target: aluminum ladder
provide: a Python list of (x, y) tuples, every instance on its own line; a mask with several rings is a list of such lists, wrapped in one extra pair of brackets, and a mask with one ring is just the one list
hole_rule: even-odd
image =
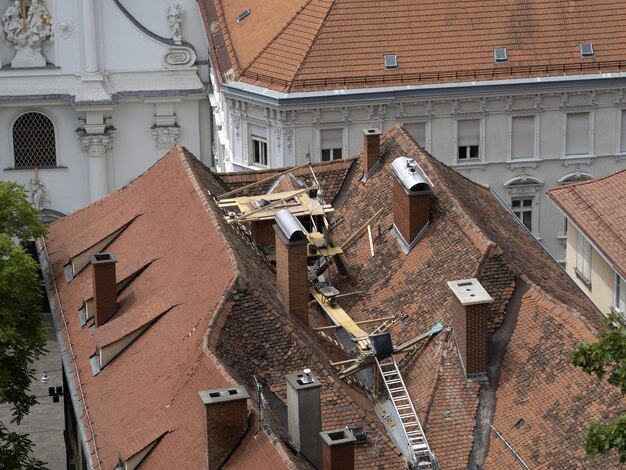
[(413, 454), (415, 463), (418, 470), (435, 470), (436, 466), (434, 458), (417, 415), (394, 357), (391, 355), (382, 362), (376, 357), (376, 361), (380, 374), (401, 424), (405, 435)]

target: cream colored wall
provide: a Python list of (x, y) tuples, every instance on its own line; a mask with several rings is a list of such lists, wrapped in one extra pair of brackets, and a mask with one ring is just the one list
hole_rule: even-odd
[(578, 232), (571, 225), (568, 231), (566, 253), (566, 271), (570, 276), (593, 302), (603, 314), (608, 314), (613, 306), (613, 296), (614, 272), (612, 268), (592, 246), (591, 271), (590, 287), (578, 277), (575, 271), (576, 261), (576, 253)]

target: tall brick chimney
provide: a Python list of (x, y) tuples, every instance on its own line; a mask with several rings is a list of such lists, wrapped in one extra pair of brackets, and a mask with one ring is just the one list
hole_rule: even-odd
[(101, 326), (113, 316), (118, 311), (116, 277), (116, 270), (115, 265), (117, 261), (114, 253), (98, 253), (91, 256), (93, 287), (93, 293), (94, 317), (96, 327)]
[(286, 374), (288, 407), (288, 430), (292, 443), (296, 449), (312, 463), (318, 470), (322, 469), (321, 443), (322, 439), (320, 435), (321, 429), (321, 404), (320, 400), (321, 384), (312, 374), (310, 369), (306, 369), (301, 373)]
[(351, 430), (347, 428), (321, 432), (320, 434), (322, 441), (322, 470), (354, 470), (354, 444), (356, 440)]
[(492, 298), (481, 285), (477, 279), (467, 279), (448, 282), (448, 286), (454, 294), (452, 313), (452, 325), (457, 346), (467, 378), (471, 380), (478, 380), (486, 378), (488, 363), (488, 305), (493, 302)]
[(248, 417), (247, 402), (249, 395), (244, 387), (238, 386), (237, 387), (200, 391), (199, 395), (205, 407), (207, 447), (207, 470), (217, 469), (239, 441), (247, 428)]
[(275, 233), (273, 229), (274, 222), (273, 218), (268, 220), (257, 220), (250, 222), (250, 230), (252, 237), (258, 246), (263, 247), (274, 245), (275, 241)]
[(373, 167), (380, 157), (380, 137), (382, 133), (380, 129), (376, 128), (369, 128), (363, 130), (364, 136), (364, 149), (366, 157), (366, 173), (368, 173)]
[(395, 231), (401, 236), (403, 248), (407, 254), (418, 240), (418, 235), (423, 235), (429, 223), (431, 211), (430, 207), (432, 194), (430, 182), (416, 162), (408, 157), (398, 157), (392, 163), (392, 170), (395, 176), (393, 185), (394, 225)]
[(307, 257), (308, 253), (306, 231), (295, 217), (288, 210), (284, 209), (276, 214), (275, 236), (276, 252), (276, 276), (277, 290), (279, 295), (290, 311), (308, 325), (308, 302), (309, 298), (308, 285)]

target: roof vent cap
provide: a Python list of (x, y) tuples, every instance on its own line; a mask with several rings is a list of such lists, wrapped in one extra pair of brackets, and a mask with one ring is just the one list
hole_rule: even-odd
[(288, 209), (283, 209), (278, 211), (275, 217), (277, 225), (286, 238), (290, 241), (306, 240), (306, 230), (293, 214)]
[(580, 49), (581, 57), (585, 58), (594, 56), (594, 52), (592, 43), (581, 43), (580, 45)]
[(304, 385), (305, 384), (313, 383), (315, 380), (312, 374), (312, 372), (310, 368), (305, 368), (303, 371), (303, 376), (301, 377), (301, 381)]
[(395, 159), (392, 163), (392, 169), (398, 179), (407, 190), (412, 191), (424, 191), (429, 190), (432, 185), (417, 163), (408, 157), (403, 156)]

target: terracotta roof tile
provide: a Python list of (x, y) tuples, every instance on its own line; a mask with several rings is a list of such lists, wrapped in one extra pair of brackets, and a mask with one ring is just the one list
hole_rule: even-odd
[(573, 222), (611, 262), (622, 277), (626, 279), (626, 193), (624, 189), (626, 185), (626, 169), (610, 176), (587, 182), (576, 183), (551, 189), (548, 194)]
[[(559, 0), (539, 0), (521, 3), (510, 0), (499, 0), (486, 4), (478, 0), (458, 0), (450, 2), (425, 1), (418, 4), (399, 0), (371, 0), (365, 3), (357, 0), (301, 0), (287, 3), (276, 17), (266, 18), (266, 1), (245, 1), (246, 8), (262, 13), (237, 25), (234, 11), (223, 18), (222, 31), (227, 42), (232, 41), (233, 53), (246, 59), (240, 62), (242, 70), (233, 78), (283, 91), (293, 91), (481, 80), (622, 71), (626, 65), (625, 48), (626, 34), (621, 26), (626, 20), (626, 6), (619, 0), (597, 0), (586, 2), (565, 3)], [(243, 28), (264, 30), (264, 36), (268, 41), (243, 41)], [(385, 70), (382, 56), (389, 53), (398, 54), (398, 70)], [(579, 48), (580, 42), (593, 42), (594, 58), (581, 58)], [(497, 47), (507, 47), (508, 61), (497, 65), (492, 50)]]

